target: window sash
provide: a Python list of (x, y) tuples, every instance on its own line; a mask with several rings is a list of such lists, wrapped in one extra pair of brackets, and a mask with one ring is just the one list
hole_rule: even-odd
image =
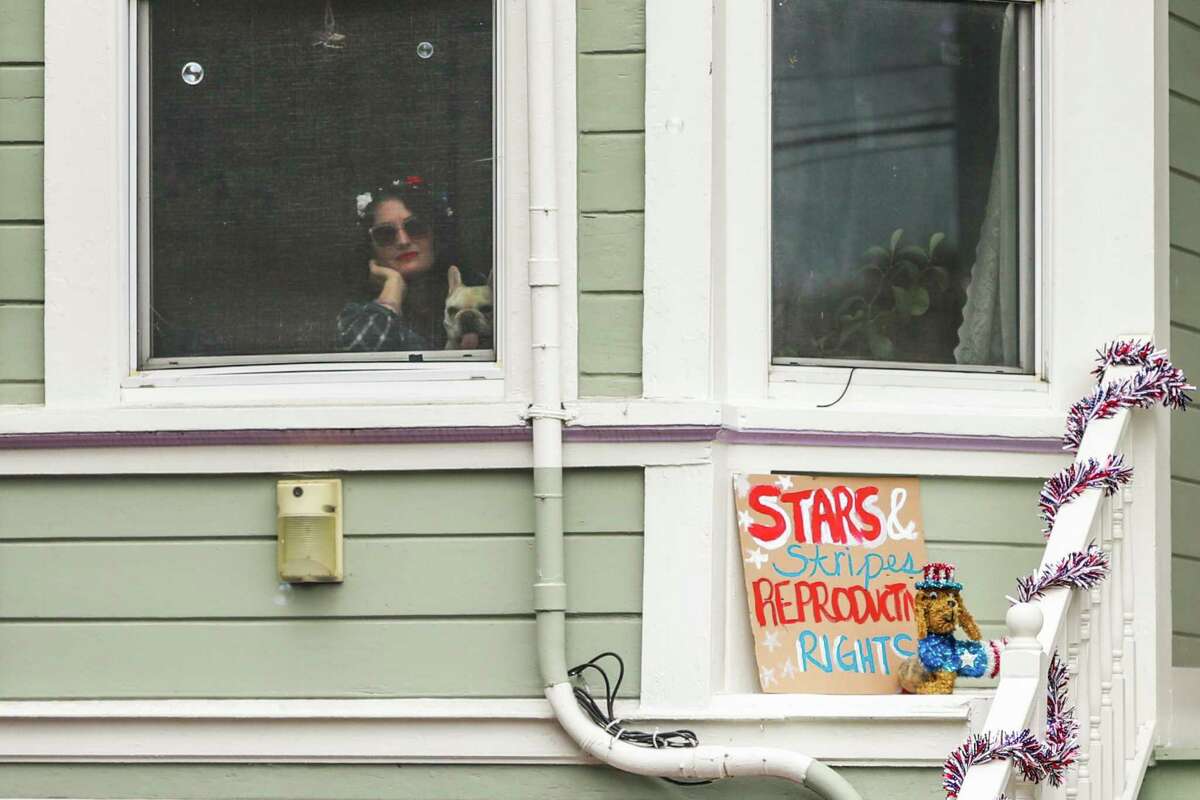
[[(955, 364), (903, 361), (806, 357), (775, 357), (773, 344), (768, 347), (772, 367), (847, 367), (873, 369), (897, 369), (941, 372), (1016, 374), (1035, 373), (1040, 336), (1040, 324), (1037, 311), (1037, 286), (1040, 279), (1034, 232), (1037, 225), (1036, 176), (1039, 165), (1036, 131), (1038, 98), (1036, 23), (1034, 18), (1039, 0), (953, 0), (957, 2), (1016, 3), (1018, 83), (1017, 140), (1018, 204), (1017, 208), (1019, 300), (1019, 366)], [(767, 197), (773, 197), (773, 131), (768, 123), (767, 164)], [(768, 285), (768, 309), (773, 309), (774, 262), (772, 257)], [(773, 55), (766, 60), (767, 87), (772, 86), (774, 61)], [(767, 90), (768, 120), (774, 120), (774, 94)], [(773, 219), (769, 212), (766, 221), (768, 242), (773, 242)], [(773, 25), (773, 13), (769, 18), (769, 25)]]
[(151, 241), (153, 202), (151, 182), (150, 14), (151, 0), (131, 0), (130, 27), (130, 97), (133, 101), (129, 185), (135, 189), (130, 194), (131, 241), (135, 243), (133, 273), (131, 277), (130, 362), (138, 371), (228, 367), (240, 372), (247, 366), (334, 364), (345, 363), (348, 369), (368, 361), (390, 369), (424, 363), (500, 363), (506, 326), (504, 302), (505, 190), (500, 155), (503, 146), (501, 121), (506, 95), (502, 66), (505, 62), (503, 39), (505, 12), (501, 0), (492, 2), (492, 138), (492, 269), (494, 277), (493, 349), (354, 352), (335, 352), (292, 354), (246, 354), (219, 356), (152, 357), (151, 311), (153, 294), (153, 278)]

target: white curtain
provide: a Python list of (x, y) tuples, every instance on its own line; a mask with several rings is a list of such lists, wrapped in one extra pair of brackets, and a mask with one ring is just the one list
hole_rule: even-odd
[(956, 363), (963, 364), (1018, 365), (1020, 356), (1017, 214), (1018, 202), (1016, 182), (1013, 178), (1017, 169), (1017, 141), (1011, 133), (1016, 129), (1014, 111), (1017, 107), (1015, 77), (1016, 48), (1012, 45), (1016, 35), (1014, 9), (1010, 6), (1005, 15), (999, 70), (998, 113), (998, 132), (988, 199), (970, 278), (955, 353)]

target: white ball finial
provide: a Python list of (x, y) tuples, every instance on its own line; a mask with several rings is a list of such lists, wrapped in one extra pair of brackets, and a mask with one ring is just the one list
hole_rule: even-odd
[(1011, 637), (1025, 639), (1036, 638), (1042, 627), (1044, 619), (1042, 611), (1038, 605), (1030, 603), (1017, 603), (1010, 607), (1006, 616), (1006, 623)]

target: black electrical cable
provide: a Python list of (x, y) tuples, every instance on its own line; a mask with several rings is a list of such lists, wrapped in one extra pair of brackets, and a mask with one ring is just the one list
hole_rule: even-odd
[(845, 396), (849, 388), (856, 369), (858, 367), (851, 367), (847, 379), (846, 383), (840, 395), (832, 402), (825, 404), (818, 404), (815, 408), (828, 408), (833, 406), (840, 402)]
[[(573, 692), (579, 705), (591, 721), (619, 740), (638, 746), (657, 749), (668, 748), (691, 748), (699, 745), (699, 739), (693, 731), (684, 729), (650, 733), (624, 727), (621, 720), (615, 716), (614, 705), (624, 677), (624, 663), (619, 655), (611, 651), (600, 654), (587, 661), (568, 670), (568, 677), (582, 680), (583, 687), (576, 682), (573, 686)], [(599, 674), (604, 684), (604, 706), (600, 705), (588, 689), (585, 674), (589, 670)], [(619, 667), (615, 683), (610, 681), (609, 674), (597, 663), (605, 658), (615, 659)], [(687, 782), (663, 778), (672, 783), (687, 786), (709, 784), (710, 780)]]

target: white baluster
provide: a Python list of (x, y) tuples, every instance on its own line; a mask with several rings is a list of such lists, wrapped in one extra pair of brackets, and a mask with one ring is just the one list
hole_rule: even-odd
[(1114, 773), (1114, 786), (1123, 790), (1125, 769), (1125, 753), (1127, 745), (1125, 734), (1125, 676), (1123, 672), (1123, 660), (1122, 651), (1118, 649), (1113, 652), (1113, 679), (1109, 696), (1111, 703), (1112, 725), (1112, 758)]
[(1104, 745), (1102, 760), (1106, 783), (1110, 793), (1114, 798), (1123, 786), (1117, 780), (1118, 773), (1117, 767), (1123, 760), (1115, 746), (1116, 742), (1114, 728), (1113, 711), (1111, 703), (1111, 683), (1103, 682), (1101, 686), (1100, 729), (1100, 735)]
[[(1080, 647), (1077, 640), (1068, 645), (1065, 662), (1068, 676), (1069, 694), (1069, 703), (1075, 707), (1078, 715), (1078, 683)], [(1068, 770), (1065, 785), (1065, 796), (1073, 800), (1080, 797), (1078, 789), (1080, 764), (1078, 759)], [(1078, 615), (1072, 615), (1072, 630), (1076, 635), (1078, 630)], [(1073, 600), (1072, 610), (1078, 610), (1078, 603)], [(1081, 754), (1084, 748), (1082, 741), (1080, 746)]]
[(1128, 610), (1123, 616), (1123, 668), (1125, 675), (1125, 755), (1128, 760), (1132, 760), (1136, 755), (1137, 721), (1136, 681), (1137, 677), (1135, 655), (1135, 643), (1133, 626), (1134, 614)]
[(1109, 773), (1104, 769), (1105, 749), (1101, 736), (1100, 716), (1096, 715), (1090, 718), (1090, 729), (1089, 764), (1092, 781), (1092, 796), (1098, 800), (1113, 800), (1112, 796), (1106, 793), (1106, 789), (1109, 785), (1108, 778)]

